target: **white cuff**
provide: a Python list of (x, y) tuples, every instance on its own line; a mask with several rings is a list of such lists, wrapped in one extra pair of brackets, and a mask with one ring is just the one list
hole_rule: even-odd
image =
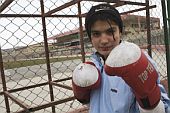
[(153, 109), (151, 110), (147, 110), (140, 107), (140, 104), (139, 107), (140, 113), (165, 113), (165, 110), (163, 102), (160, 100), (159, 104)]

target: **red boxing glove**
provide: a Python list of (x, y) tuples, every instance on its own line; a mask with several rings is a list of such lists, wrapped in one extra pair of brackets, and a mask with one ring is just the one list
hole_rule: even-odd
[(136, 45), (132, 43), (126, 42), (122, 42), (122, 43), (114, 48), (109, 55), (106, 61), (105, 66), (105, 72), (109, 75), (113, 76), (115, 75), (121, 77), (133, 90), (137, 100), (140, 106), (145, 109), (152, 109), (155, 107), (156, 107), (160, 100), (161, 95), (160, 94), (160, 90), (157, 84), (158, 75), (155, 69), (151, 63), (141, 49)]
[(84, 62), (86, 63), (82, 63), (77, 66), (73, 72), (72, 81), (72, 86), (74, 95), (76, 99), (82, 103), (88, 103), (90, 100), (90, 94), (91, 90), (96, 89), (100, 86), (101, 78), (101, 76), (99, 70), (96, 68), (94, 63), (90, 62)]

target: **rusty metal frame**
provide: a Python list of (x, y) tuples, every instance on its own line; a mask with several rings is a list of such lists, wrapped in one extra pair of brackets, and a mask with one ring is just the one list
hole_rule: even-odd
[[(69, 86), (63, 85), (58, 83), (60, 82), (68, 80), (71, 80), (71, 77), (66, 78), (58, 80), (52, 80), (50, 62), (49, 57), (49, 53), (47, 40), (46, 27), (45, 18), (48, 17), (61, 17), (66, 18), (68, 17), (79, 18), (80, 41), (82, 53), (81, 51), (81, 53), (83, 63), (85, 60), (84, 47), (83, 38), (83, 34), (82, 17), (83, 17), (87, 14), (82, 14), (81, 11), (81, 1), (90, 1), (95, 2), (97, 1), (95, 0), (73, 0), (58, 7), (52, 10), (45, 13), (44, 10), (44, 1), (42, 0), (40, 0), (41, 10), (41, 14), (0, 14), (0, 18), (5, 17), (39, 17), (42, 19), (42, 23), (44, 39), (45, 51), (46, 57), (46, 61), (48, 77), (48, 82), (46, 82), (39, 84), (34, 85), (20, 88), (9, 90), (7, 90), (5, 77), (3, 67), (3, 63), (2, 54), (0, 50), (0, 69), (2, 81), (3, 88), (3, 92), (0, 92), (0, 95), (4, 95), (6, 108), (7, 113), (10, 113), (10, 109), (9, 102), (8, 98), (9, 98), (21, 107), (24, 109), (15, 113), (22, 113), (31, 112), (50, 107), (52, 108), (52, 113), (55, 113), (55, 105), (56, 105), (70, 101), (74, 100), (74, 97), (71, 97), (55, 101), (54, 98), (53, 90), (53, 86), (55, 86), (63, 88), (70, 90), (72, 90), (73, 89)], [(29, 106), (21, 101), (11, 94), (13, 92), (15, 92), (37, 87), (43, 86), (45, 85), (49, 85), (50, 94), (51, 102), (41, 105), (34, 107)], [(112, 6), (117, 7), (124, 5), (136, 5), (143, 6), (143, 8), (136, 9), (129, 11), (123, 12), (120, 14), (126, 14), (139, 11), (146, 10), (146, 13), (147, 25), (151, 25), (149, 23), (150, 18), (149, 13), (149, 9), (157, 7), (155, 5), (151, 6), (149, 6), (149, 2), (150, 1), (146, 0), (145, 3), (135, 2), (120, 0), (98, 0), (97, 2), (103, 2), (116, 3)], [(78, 8), (78, 14), (76, 15), (57, 15), (52, 13), (54, 13), (75, 4), (77, 4)], [(14, 0), (6, 0), (0, 7), (0, 12), (1, 12), (11, 4)], [(149, 42), (151, 38), (150, 33), (150, 28), (151, 27), (147, 26), (147, 30), (148, 34), (147, 33), (148, 40)], [(148, 46), (148, 49), (150, 49), (150, 46)], [(0, 49), (1, 51), (1, 47)]]
[(15, 0), (6, 0), (0, 7), (0, 13), (14, 1)]

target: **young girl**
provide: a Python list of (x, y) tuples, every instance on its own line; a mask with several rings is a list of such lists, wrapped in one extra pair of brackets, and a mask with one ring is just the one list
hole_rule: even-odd
[[(87, 14), (85, 21), (85, 27), (92, 44), (97, 51), (92, 55), (92, 62), (85, 63), (81, 64), (77, 67), (73, 73), (73, 90), (75, 97), (82, 103), (89, 103), (89, 113), (170, 113), (170, 100), (164, 88), (160, 83), (159, 79), (156, 74), (156, 76), (147, 76), (150, 77), (154, 77), (150, 80), (156, 79), (155, 84), (157, 85), (153, 86), (158, 90), (150, 91), (147, 99), (140, 100), (138, 97), (138, 94), (134, 93), (137, 89), (133, 87), (139, 83), (133, 81), (134, 78), (130, 79), (130, 83), (126, 80), (122, 77), (118, 76), (109, 76), (106, 72), (104, 66), (106, 65), (105, 63), (112, 50), (114, 50), (116, 46), (120, 45), (124, 41), (121, 41), (121, 35), (123, 28), (123, 24), (119, 12), (115, 8), (108, 4), (98, 4), (100, 5), (93, 6)], [(151, 62), (156, 71), (156, 66), (154, 61), (147, 54), (146, 56), (149, 62)], [(152, 87), (151, 85), (153, 81), (149, 81), (149, 83), (143, 85), (147, 86), (147, 85)], [(140, 92), (144, 92), (145, 89), (141, 89)], [(133, 86), (131, 83), (133, 82)], [(139, 96), (143, 96), (142, 94)]]

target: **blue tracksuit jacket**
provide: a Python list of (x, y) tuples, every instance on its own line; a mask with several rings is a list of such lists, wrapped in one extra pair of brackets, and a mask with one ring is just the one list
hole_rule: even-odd
[[(127, 85), (121, 77), (115, 76), (108, 76), (105, 72), (103, 68), (103, 63), (104, 65), (102, 58), (96, 53), (95, 52), (92, 56), (92, 60), (95, 64), (98, 69), (100, 70), (102, 78), (101, 87), (97, 89), (92, 91), (91, 94), (90, 100), (89, 107), (90, 108), (89, 113), (140, 113), (137, 102), (131, 88)], [(164, 88), (160, 83), (160, 82), (159, 78), (157, 82), (159, 84), (161, 91), (161, 99), (163, 102), (165, 106), (166, 113), (170, 113), (170, 100)], [(156, 69), (156, 65), (154, 61), (147, 55), (148, 59), (152, 62)]]

